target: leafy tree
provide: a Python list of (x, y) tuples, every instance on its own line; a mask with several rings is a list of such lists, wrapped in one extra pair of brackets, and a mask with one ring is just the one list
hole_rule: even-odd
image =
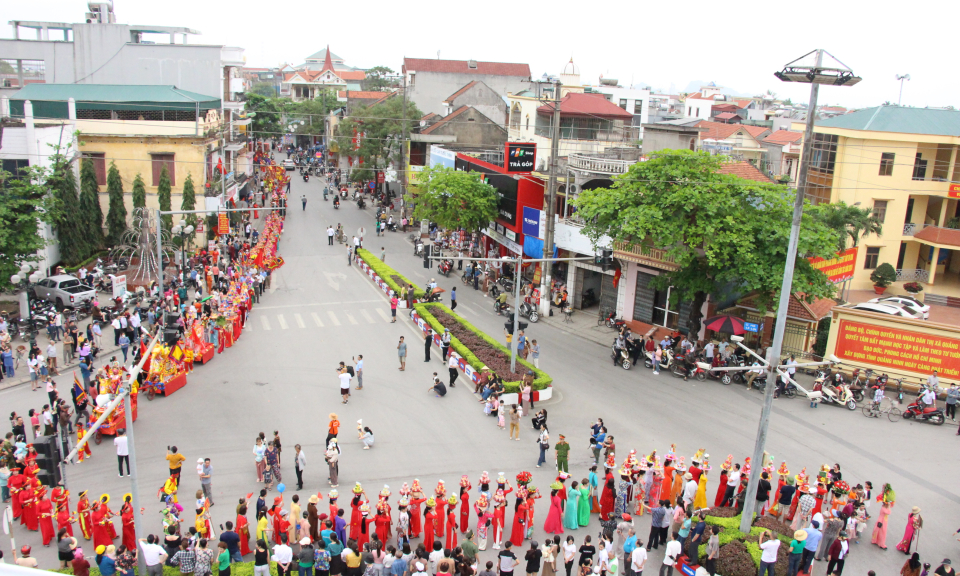
[(280, 123), (282, 114), (281, 103), (282, 99), (263, 96), (255, 93), (247, 92), (245, 96), (246, 104), (245, 108), (247, 112), (256, 112), (249, 126), (251, 132), (261, 137), (268, 138), (275, 137), (282, 131)]
[(247, 94), (253, 94), (265, 97), (276, 97), (278, 92), (275, 85), (267, 82), (257, 82), (247, 92)]
[(71, 164), (61, 155), (56, 155), (54, 159), (51, 173), (46, 182), (52, 191), (59, 209), (53, 222), (59, 242), (61, 257), (66, 264), (73, 265), (80, 263), (89, 255), (90, 251), (87, 232), (83, 226), (76, 178)]
[[(192, 174), (188, 174), (183, 186), (182, 197), (181, 210), (194, 210), (196, 206), (195, 187), (192, 178)], [(187, 214), (186, 219), (187, 223), (195, 228), (199, 222), (199, 218), (197, 214)], [(187, 237), (189, 243), (195, 236), (195, 232)]]
[[(660, 289), (672, 286), (678, 300), (690, 300), (692, 312), (687, 328), (695, 333), (700, 327), (700, 310), (707, 296), (730, 283), (745, 293), (757, 292), (760, 306), (770, 307), (779, 296), (793, 211), (791, 192), (783, 186), (761, 183), (719, 173), (722, 157), (685, 150), (665, 150), (655, 154), (647, 161), (632, 165), (627, 173), (616, 178), (613, 187), (583, 191), (574, 203), (586, 224), (583, 231), (595, 242), (605, 235), (615, 240), (649, 245), (662, 249), (680, 268), (654, 278), (654, 287)], [(836, 234), (809, 212), (805, 212), (802, 222), (793, 288), (810, 300), (833, 295), (835, 289), (821, 272), (811, 267), (807, 257), (830, 257), (836, 249)]]
[[(171, 184), (168, 170), (165, 164), (161, 171), (158, 187), (158, 198), (159, 206), (161, 211), (168, 211), (172, 210), (171, 205)], [(169, 230), (172, 226), (172, 215), (168, 214), (162, 216), (165, 228)]]
[(40, 226), (45, 223), (54, 224), (59, 212), (55, 196), (47, 193), (46, 185), (42, 183), (47, 173), (44, 169), (29, 167), (23, 169), (16, 175), (0, 170), (0, 286), (10, 287), (9, 279), (24, 262), (37, 262), (40, 258), (37, 252), (45, 246), (45, 242), (39, 232)]
[(442, 228), (453, 229), (460, 227), (470, 231), (477, 231), (487, 226), (490, 221), (495, 219), (498, 211), (498, 194), (495, 188), (484, 181), (482, 174), (475, 172), (466, 172), (447, 167), (426, 168), (418, 175), (419, 189), (414, 195), (415, 204), (414, 219), (419, 220), (427, 219), (435, 222)]
[(860, 239), (869, 234), (881, 235), (882, 231), (882, 222), (872, 213), (872, 209), (848, 205), (842, 201), (835, 203), (818, 205), (813, 209), (818, 218), (827, 226), (835, 231), (837, 239), (837, 251), (842, 252), (847, 249), (848, 239), (852, 242), (852, 246), (856, 247)]
[(390, 77), (395, 74), (391, 68), (384, 66), (376, 66), (366, 71), (366, 78), (364, 82), (367, 90), (374, 91), (384, 90), (396, 86), (396, 80)]
[[(359, 107), (354, 117), (349, 117), (338, 124), (336, 140), (339, 146), (341, 155), (358, 156), (364, 159), (365, 166), (374, 169), (383, 169), (391, 164), (400, 165), (401, 141), (404, 114), (403, 99), (399, 97), (392, 97), (376, 105), (367, 108)], [(407, 101), (405, 115), (408, 128), (411, 122), (421, 117), (422, 113), (412, 101)], [(355, 133), (359, 135), (359, 149), (353, 141)]]
[(119, 171), (114, 162), (111, 162), (107, 177), (107, 188), (109, 200), (109, 207), (107, 217), (107, 224), (108, 232), (107, 241), (109, 246), (115, 246), (120, 243), (122, 235), (126, 231), (127, 227), (126, 217), (127, 213), (123, 197), (124, 194), (122, 180)]
[(135, 208), (142, 208), (146, 207), (146, 194), (144, 181), (140, 173), (138, 173), (133, 182), (132, 192), (133, 206)]
[(103, 247), (103, 214), (99, 199), (99, 188), (97, 181), (95, 168), (92, 160), (88, 158), (82, 161), (81, 166), (80, 191), (80, 207), (81, 221), (89, 240), (90, 255)]

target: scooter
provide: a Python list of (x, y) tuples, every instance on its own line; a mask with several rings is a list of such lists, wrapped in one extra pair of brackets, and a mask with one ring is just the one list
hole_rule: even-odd
[(936, 425), (942, 425), (945, 421), (945, 415), (943, 409), (935, 405), (931, 406), (922, 403), (921, 399), (924, 394), (930, 387), (926, 384), (921, 384), (917, 399), (903, 410), (902, 416), (906, 419), (914, 418), (918, 421), (926, 421)]
[(340, 205), (339, 197), (335, 197), (333, 203), (334, 210), (335, 209), (339, 209)]
[(491, 296), (495, 298), (503, 291), (510, 293), (514, 292), (514, 285), (512, 280), (504, 277), (500, 277), (495, 284), (491, 286), (490, 291)]
[(364, 209), (366, 206), (364, 199), (361, 197), (357, 199), (357, 205), (358, 209)]
[(389, 231), (393, 232), (397, 232), (398, 228), (396, 223), (394, 222), (388, 221), (386, 224), (386, 229)]
[(453, 261), (448, 259), (443, 259), (440, 263), (438, 267), (438, 273), (446, 277), (448, 277), (453, 267)]
[[(671, 369), (673, 362), (673, 353), (669, 350), (664, 350), (661, 358), (660, 369), (669, 370)], [(653, 363), (655, 352), (645, 352), (644, 366), (649, 369), (653, 369)]]
[(539, 312), (536, 307), (530, 303), (526, 302), (521, 302), (519, 309), (519, 314), (523, 317), (528, 318), (532, 323), (536, 323), (539, 319)]
[(701, 381), (706, 381), (707, 370), (710, 366), (706, 363), (698, 362), (695, 358), (691, 358), (689, 355), (685, 357), (682, 356), (675, 360), (672, 367), (672, 373), (677, 377), (682, 377), (685, 381), (690, 377), (695, 377)]
[(857, 404), (848, 385), (843, 382), (842, 377), (838, 380), (839, 384), (831, 386), (827, 380), (820, 378), (816, 379), (813, 388), (813, 392), (820, 392), (819, 402), (824, 403), (830, 403), (845, 406), (850, 410), (856, 410)]
[(324, 187), (323, 194), (323, 200), (326, 201), (327, 201), (328, 197), (328, 188), (326, 187)]
[(305, 172), (303, 174), (303, 180), (304, 182), (308, 182), (309, 180), (309, 173)]
[(856, 368), (853, 372), (850, 387), (856, 401), (858, 402), (862, 402), (864, 398), (864, 389), (870, 387), (870, 381), (873, 371), (868, 369), (863, 373), (863, 377), (861, 380), (860, 369)]
[(501, 304), (499, 300), (494, 300), (494, 308), (495, 312), (499, 315), (511, 315), (510, 307), (508, 303)]
[(619, 348), (616, 346), (617, 340), (615, 339), (611, 348), (612, 352), (610, 358), (614, 361), (614, 365), (620, 365), (624, 370), (628, 370), (632, 367), (633, 363), (630, 357), (629, 352), (627, 347)]
[[(468, 266), (464, 271), (461, 277), (461, 281), (462, 281), (464, 285), (470, 285), (473, 281), (475, 275), (482, 278), (483, 274), (482, 270), (478, 269), (480, 267)], [(480, 279), (478, 277), (478, 282)]]
[(582, 309), (588, 308), (592, 306), (598, 302), (595, 292), (592, 288), (586, 290), (582, 297), (581, 306)]
[(422, 256), (423, 252), (423, 241), (418, 238), (414, 240), (414, 256)]
[[(731, 372), (724, 370), (712, 370), (707, 372), (707, 377), (720, 380), (722, 384), (727, 385), (732, 384), (732, 376)], [(720, 360), (720, 363), (713, 368), (723, 368), (728, 366), (728, 362)]]

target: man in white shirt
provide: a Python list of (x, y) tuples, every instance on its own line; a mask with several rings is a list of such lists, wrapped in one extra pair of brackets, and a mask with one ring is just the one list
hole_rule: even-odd
[(765, 531), (759, 538), (759, 546), (762, 552), (758, 576), (773, 575), (775, 566), (777, 559), (778, 550), (781, 542), (778, 538), (773, 537), (770, 531)]
[(120, 317), (116, 317), (111, 323), (112, 328), (113, 326), (114, 332), (115, 341), (114, 345), (119, 347), (119, 337), (122, 330), (121, 327)]
[(340, 388), (342, 399), (342, 403), (346, 404), (348, 401), (350, 393), (350, 383), (352, 377), (345, 367), (339, 369)]
[(752, 365), (754, 369), (749, 371), (746, 377), (746, 389), (749, 390), (752, 388), (752, 384), (755, 378), (764, 374), (766, 369), (760, 365), (759, 361), (755, 360)]
[(735, 499), (735, 489), (740, 485), (741, 471), (740, 473), (741, 466), (739, 463), (735, 463), (732, 470), (728, 472), (728, 479), (723, 501), (720, 506), (726, 506), (729, 500), (729, 505), (733, 506)]
[(930, 407), (936, 407), (936, 402), (937, 396), (933, 389), (928, 388), (924, 392), (921, 398), (923, 403)]
[(429, 564), (429, 569), (431, 574), (436, 574), (438, 562), (443, 559), (444, 555), (444, 551), (441, 546), (440, 549), (431, 551), (428, 556)]
[(708, 362), (712, 362), (715, 352), (715, 345), (713, 341), (710, 341), (704, 348), (705, 355)]
[(130, 474), (128, 442), (128, 438), (125, 434), (125, 429), (122, 428), (117, 431), (117, 435), (114, 439), (118, 461), (119, 477), (123, 477), (123, 465), (125, 461), (127, 465), (127, 474)]
[(788, 375), (789, 373), (791, 379), (795, 378), (797, 362), (794, 354), (791, 354), (790, 359), (786, 363), (787, 369)]
[(660, 576), (668, 576), (672, 574), (673, 568), (681, 552), (681, 544), (671, 533), (670, 540), (666, 546), (663, 563), (660, 570)]
[(135, 343), (139, 342), (140, 334), (140, 330), (141, 322), (139, 314), (134, 311), (129, 318), (129, 325), (132, 329), (133, 334), (130, 339)]
[(685, 507), (689, 506), (693, 502), (698, 486), (698, 481), (693, 480), (693, 476), (689, 471), (683, 475), (684, 482), (683, 499)]
[(167, 559), (167, 555), (164, 549), (156, 543), (157, 540), (155, 535), (151, 534), (145, 539), (140, 537), (139, 541), (147, 569), (148, 576), (162, 576), (164, 563)]
[[(275, 545), (273, 548), (272, 560), (277, 563), (277, 570), (278, 574), (289, 574), (297, 569), (290, 570), (293, 568), (293, 554), (291, 546), (287, 545), (288, 537), (287, 533), (281, 533), (281, 544)], [(281, 516), (287, 515), (287, 511), (281, 511)]]
[[(637, 546), (631, 554), (631, 574), (635, 576), (641, 576), (647, 559), (647, 550), (638, 542)], [(668, 548), (669, 550), (669, 543)]]
[(333, 245), (335, 232), (333, 227), (331, 226), (333, 225), (328, 225), (327, 231), (328, 239), (328, 245)]
[(99, 348), (102, 348), (102, 331), (99, 322), (93, 321), (92, 324), (91, 332), (93, 335), (94, 344)]

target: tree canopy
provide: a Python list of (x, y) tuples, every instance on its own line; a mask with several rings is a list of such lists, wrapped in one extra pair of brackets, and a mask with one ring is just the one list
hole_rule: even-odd
[(386, 66), (376, 66), (366, 70), (365, 88), (371, 91), (375, 91), (387, 89), (396, 85), (396, 80), (390, 77), (395, 74), (393, 70)]
[(61, 257), (64, 262), (69, 265), (74, 265), (78, 264), (88, 257), (91, 251), (86, 230), (83, 226), (77, 182), (72, 165), (66, 161), (64, 156), (57, 154), (53, 159), (51, 175), (47, 178), (47, 184), (52, 191), (59, 208), (53, 222), (59, 242)]
[[(364, 108), (360, 107), (355, 113), (338, 124), (336, 138), (340, 150), (340, 154), (362, 158), (366, 167), (374, 169), (387, 168), (391, 163), (400, 166), (401, 139), (404, 121), (404, 101), (400, 96), (394, 96), (376, 105)], [(407, 128), (423, 115), (412, 101), (406, 101), (406, 118)], [(354, 142), (355, 134), (359, 136), (359, 143)]]
[[(595, 242), (604, 235), (614, 240), (649, 245), (664, 250), (680, 269), (655, 277), (654, 285), (659, 288), (673, 287), (672, 293), (678, 300), (692, 300), (694, 311), (688, 328), (699, 331), (699, 310), (707, 295), (733, 284), (743, 294), (756, 292), (761, 307), (772, 306), (778, 297), (782, 280), (792, 217), (794, 193), (786, 187), (752, 181), (718, 172), (724, 158), (685, 150), (666, 150), (653, 154), (649, 161), (633, 164), (628, 172), (616, 178), (613, 187), (584, 190), (574, 202), (585, 224), (584, 233)], [(836, 249), (836, 234), (811, 211), (805, 211), (802, 223), (793, 289), (809, 299), (833, 296), (834, 288), (822, 273), (810, 266), (807, 257), (831, 257)]]
[(119, 244), (123, 235), (127, 228), (126, 218), (127, 212), (124, 202), (123, 196), (124, 194), (122, 180), (119, 171), (114, 162), (111, 162), (107, 178), (107, 188), (109, 203), (107, 218), (106, 222), (108, 230), (107, 241), (109, 246), (115, 246)]
[(145, 185), (141, 174), (139, 172), (134, 179), (132, 187), (132, 200), (134, 208), (141, 208), (146, 207), (146, 196)]
[(33, 167), (24, 167), (18, 175), (0, 170), (0, 286), (10, 286), (9, 279), (24, 262), (35, 262), (39, 260), (38, 251), (45, 247), (45, 242), (39, 231), (42, 224), (47, 223), (54, 224), (58, 213), (55, 195), (48, 194), (44, 180), (47, 174), (45, 169)]
[(418, 176), (418, 189), (413, 190), (415, 206), (414, 218), (418, 220), (425, 219), (435, 222), (442, 228), (451, 229), (463, 228), (470, 231), (477, 231), (487, 226), (497, 215), (499, 198), (496, 189), (484, 181), (482, 173), (460, 171), (447, 167), (427, 167)]
[[(169, 173), (165, 164), (161, 170), (158, 186), (158, 200), (160, 211), (167, 212), (172, 210), (171, 203), (171, 183)], [(173, 216), (169, 214), (161, 216), (165, 228), (168, 230), (172, 227)]]
[(871, 208), (861, 208), (849, 205), (841, 201), (836, 203), (817, 205), (814, 209), (818, 217), (829, 227), (834, 231), (837, 237), (837, 252), (844, 252), (847, 248), (848, 240), (852, 241), (852, 246), (857, 247), (860, 238), (869, 234), (881, 235), (882, 231), (882, 222), (875, 216)]
[(92, 159), (86, 158), (81, 162), (80, 201), (80, 210), (82, 226), (88, 235), (88, 242), (92, 254), (103, 246), (103, 215), (99, 197), (99, 187), (97, 181), (96, 171)]

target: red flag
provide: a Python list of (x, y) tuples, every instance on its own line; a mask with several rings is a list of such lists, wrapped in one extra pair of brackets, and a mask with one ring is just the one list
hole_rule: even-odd
[(218, 158), (217, 168), (217, 172), (221, 174), (225, 174), (221, 157), (219, 160)]

